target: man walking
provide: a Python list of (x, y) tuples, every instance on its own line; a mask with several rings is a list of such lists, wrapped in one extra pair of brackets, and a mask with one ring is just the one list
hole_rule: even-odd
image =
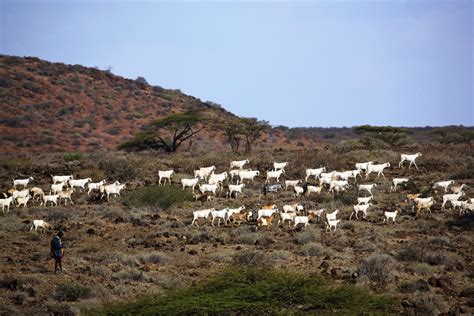
[(62, 263), (61, 261), (64, 254), (64, 249), (63, 251), (64, 246), (61, 240), (63, 236), (63, 232), (59, 231), (57, 235), (55, 236), (51, 242), (51, 255), (55, 260), (55, 275), (59, 267), (59, 271), (62, 272)]

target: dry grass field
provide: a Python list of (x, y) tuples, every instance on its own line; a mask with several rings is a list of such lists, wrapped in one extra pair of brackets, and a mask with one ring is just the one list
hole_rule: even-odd
[[(420, 151), (424, 154), (416, 161), (420, 169), (397, 168), (401, 152), (388, 149), (361, 150), (339, 144), (327, 145), (324, 149), (278, 150), (255, 151), (249, 156), (251, 168), (260, 170), (261, 176), (244, 188), (243, 197), (228, 200), (223, 193), (205, 205), (194, 201), (189, 191), (183, 193), (178, 179), (190, 176), (197, 167), (216, 165), (217, 172), (228, 171), (229, 161), (237, 157), (225, 152), (213, 152), (197, 156), (184, 152), (171, 155), (107, 152), (5, 156), (0, 159), (0, 176), (2, 192), (10, 188), (12, 179), (30, 175), (36, 179), (32, 185), (49, 189), (51, 174), (72, 174), (77, 178), (91, 177), (95, 182), (104, 178), (111, 182), (118, 180), (128, 185), (121, 197), (114, 196), (110, 202), (99, 201), (96, 194), (73, 193), (74, 205), (46, 207), (31, 203), (26, 210), (15, 208), (0, 218), (0, 239), (3, 251), (0, 256), (0, 314), (66, 314), (89, 313), (136, 314), (201, 313), (259, 313), (264, 310), (289, 314), (312, 313), (435, 314), (469, 314), (474, 312), (473, 213), (461, 214), (450, 207), (440, 210), (443, 191), (432, 189), (433, 182), (450, 179), (466, 184), (464, 199), (474, 197), (474, 147), (469, 143), (439, 145), (427, 144), (401, 149), (407, 153)], [(386, 179), (371, 174), (369, 180), (358, 179), (359, 183), (375, 182), (374, 201), (366, 220), (348, 220), (357, 196), (365, 196), (352, 185), (349, 191), (333, 196), (325, 188), (322, 193), (295, 199), (291, 190), (270, 195), (265, 199), (260, 197), (264, 171), (270, 169), (273, 161), (288, 161), (287, 173), (281, 179), (304, 179), (305, 168), (325, 166), (330, 170), (351, 170), (355, 163), (369, 160), (393, 165), (385, 172)], [(245, 205), (246, 209), (253, 210), (266, 203), (274, 203), (280, 207), (298, 201), (308, 209), (339, 209), (341, 222), (335, 232), (325, 232), (324, 222), (313, 221), (307, 228), (273, 227), (256, 231), (254, 220), (236, 227), (214, 227), (202, 222), (199, 228), (190, 226), (193, 210), (213, 207), (217, 209)], [(210, 294), (199, 303), (208, 304), (215, 309), (204, 309), (195, 302), (169, 299), (185, 293), (191, 298), (195, 291), (224, 284), (223, 290), (237, 284), (241, 273), (247, 278), (255, 272), (266, 282), (278, 280), (273, 286), (278, 289), (289, 282), (284, 275), (295, 275), (294, 292), (325, 283), (324, 293), (333, 293), (326, 301), (318, 302), (304, 296), (290, 297), (275, 289), (275, 297), (286, 300), (287, 305), (251, 305), (248, 298), (240, 304), (225, 304)], [(53, 261), (49, 257), (49, 243), (57, 229), (63, 229), (65, 246), (64, 273), (53, 275)], [(407, 193), (417, 193), (437, 199), (432, 213), (415, 218), (410, 205), (404, 202)], [(45, 219), (56, 229), (43, 234), (28, 232), (33, 219)], [(157, 187), (158, 171), (173, 168), (176, 173), (171, 186)], [(396, 224), (382, 224), (383, 211), (402, 209)], [(409, 177), (411, 181), (396, 192), (389, 192), (392, 177)], [(258, 291), (252, 292), (248, 296), (259, 302)], [(166, 299), (152, 300), (164, 294)], [(349, 297), (358, 298), (355, 304)]]

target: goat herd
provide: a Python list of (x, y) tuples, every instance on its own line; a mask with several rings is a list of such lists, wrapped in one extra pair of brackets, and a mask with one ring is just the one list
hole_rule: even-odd
[[(244, 205), (238, 208), (226, 208), (219, 210), (213, 208), (194, 211), (191, 225), (199, 226), (199, 220), (207, 221), (211, 217), (211, 225), (220, 225), (221, 221), (226, 225), (230, 223), (234, 226), (246, 221), (256, 220), (256, 229), (273, 225), (276, 220), (276, 226), (287, 223), (289, 227), (307, 226), (312, 219), (320, 220), (325, 214), (326, 231), (336, 230), (337, 226), (340, 221), (337, 217), (340, 210), (329, 212), (324, 209), (314, 210), (305, 210), (304, 206), (298, 203), (283, 205), (281, 212), (275, 204), (262, 206), (257, 210), (247, 212)], [(13, 188), (4, 193), (5, 198), (0, 199), (0, 204), (4, 215), (12, 203), (18, 207), (26, 208), (29, 201), (38, 202), (46, 207), (48, 204), (59, 205), (63, 199), (66, 206), (68, 200), (73, 204), (72, 197), (75, 187), (85, 191), (87, 184), (87, 195), (94, 191), (99, 193), (101, 199), (105, 197), (109, 200), (111, 195), (119, 194), (126, 186), (117, 181), (107, 185), (105, 180), (93, 183), (91, 178), (81, 179), (74, 179), (72, 175), (67, 176), (52, 176), (52, 183), (48, 196), (40, 187), (26, 188), (33, 178), (13, 180)], [(194, 171), (194, 178), (184, 178), (180, 179), (183, 190), (190, 186), (193, 194), (197, 185), (199, 193), (193, 195), (196, 200), (211, 201), (216, 192), (224, 190), (224, 181), (229, 181), (226, 197), (232, 197), (242, 193), (246, 180), (252, 182), (261, 173), (257, 170), (245, 170), (244, 167), (250, 160), (241, 160), (230, 162), (230, 170), (218, 174), (214, 173), (216, 166), (204, 167)], [(293, 188), (295, 198), (313, 193), (318, 194), (326, 187), (331, 194), (342, 193), (352, 186), (349, 182), (352, 178), (357, 184), (357, 177), (361, 177), (364, 171), (366, 181), (372, 172), (385, 178), (383, 171), (390, 167), (390, 163), (376, 164), (370, 161), (355, 164), (356, 169), (342, 172), (335, 171), (327, 172), (326, 167), (314, 169), (306, 169), (305, 185), (299, 186), (301, 180), (284, 180), (285, 188)], [(465, 195), (463, 191), (464, 185), (455, 186), (453, 180), (435, 182), (432, 188), (441, 187), (446, 193), (442, 196), (442, 210), (449, 201), (454, 209), (459, 209), (461, 213), (474, 210), (474, 198), (462, 201), (459, 199)], [(373, 198), (372, 191), (377, 187), (377, 183), (366, 183), (357, 185), (358, 192), (363, 191), (368, 192), (368, 196), (358, 198), (348, 219), (357, 218), (360, 212), (365, 220)], [(272, 170), (267, 171), (266, 178), (262, 191), (265, 196), (270, 192), (277, 192), (284, 187), (278, 182), (288, 166), (287, 162), (274, 162)], [(421, 197), (421, 194), (407, 194), (406, 201), (412, 202), (418, 216), (421, 211), (425, 209), (431, 213), (431, 208), (435, 202), (434, 197)], [(410, 162), (408, 170), (413, 165), (418, 169), (415, 161), (422, 153), (417, 153), (412, 155), (401, 154), (400, 169), (405, 161)], [(158, 171), (159, 185), (170, 183), (174, 170)], [(46, 229), (52, 227), (43, 220), (34, 220), (30, 230)], [(400, 209), (384, 212), (383, 222), (395, 221)], [(390, 191), (396, 191), (398, 186), (408, 182), (410, 178), (393, 178)], [(312, 176), (319, 185), (311, 185), (307, 182)], [(17, 190), (17, 186), (23, 186), (23, 190)], [(273, 178), (277, 183), (270, 183)], [(198, 183), (203, 180), (208, 183)], [(237, 177), (236, 184), (232, 184)], [(452, 193), (448, 194), (448, 187)]]

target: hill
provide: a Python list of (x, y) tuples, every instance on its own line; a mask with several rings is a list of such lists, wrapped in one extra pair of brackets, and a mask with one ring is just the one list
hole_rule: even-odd
[[(185, 94), (178, 90), (173, 90), (147, 84), (143, 77), (136, 80), (127, 79), (99, 69), (80, 66), (49, 62), (32, 57), (19, 57), (0, 55), (0, 102), (2, 110), (0, 117), (0, 148), (7, 153), (62, 151), (93, 151), (99, 149), (116, 149), (119, 144), (132, 137), (145, 128), (150, 121), (175, 113), (196, 110), (211, 117), (230, 118), (236, 116), (213, 102), (204, 102), (197, 98)], [(226, 146), (221, 133), (207, 130), (197, 136), (193, 146), (201, 148), (214, 149)], [(287, 134), (283, 131), (273, 130), (262, 141), (271, 145), (281, 143)]]

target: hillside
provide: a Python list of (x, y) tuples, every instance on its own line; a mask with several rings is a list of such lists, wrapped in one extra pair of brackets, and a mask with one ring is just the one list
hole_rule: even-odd
[[(148, 85), (145, 80), (132, 80), (117, 76), (107, 71), (75, 65), (68, 65), (60, 63), (52, 63), (31, 57), (17, 57), (0, 55), (0, 103), (2, 111), (0, 117), (0, 149), (8, 153), (59, 151), (92, 151), (103, 148), (108, 149), (116, 149), (119, 144), (128, 139), (144, 128), (151, 120), (193, 109), (212, 117), (231, 118), (236, 116), (215, 104), (203, 102), (197, 98), (186, 95), (179, 91)], [(197, 136), (194, 142), (195, 147), (216, 149), (226, 146), (220, 134), (214, 131), (206, 130)], [(273, 129), (262, 141), (271, 145), (281, 143), (285, 138), (286, 132)]]

